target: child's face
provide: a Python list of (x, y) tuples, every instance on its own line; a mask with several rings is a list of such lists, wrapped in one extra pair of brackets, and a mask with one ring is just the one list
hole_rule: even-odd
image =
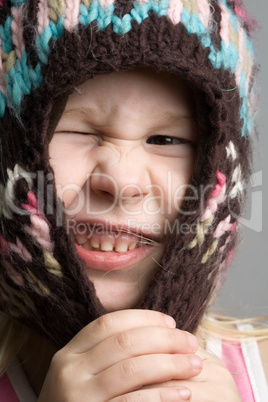
[[(79, 254), (86, 262), (87, 275), (95, 285), (97, 294), (107, 311), (135, 307), (143, 294), (158, 263), (163, 251), (163, 237), (172, 231), (179, 230), (179, 226), (172, 225), (178, 215), (184, 193), (192, 172), (195, 154), (196, 129), (188, 90), (174, 78), (163, 73), (159, 74), (142, 70), (99, 76), (80, 85), (70, 97), (50, 144), (51, 164), (54, 168), (58, 195), (62, 198), (69, 218), (68, 227), (75, 237)], [(149, 244), (143, 245), (140, 235), (150, 239)]]

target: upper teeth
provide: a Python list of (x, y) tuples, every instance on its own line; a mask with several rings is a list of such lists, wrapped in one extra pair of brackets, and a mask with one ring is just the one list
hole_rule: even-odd
[(87, 250), (110, 251), (115, 251), (119, 253), (123, 253), (130, 250), (140, 247), (145, 244), (152, 245), (158, 245), (160, 244), (151, 239), (145, 237), (141, 235), (135, 233), (122, 230), (116, 231), (99, 231), (93, 228), (88, 233), (84, 234), (76, 234), (75, 238), (77, 243)]
[(114, 237), (102, 235), (103, 236), (96, 236), (92, 235), (89, 239), (85, 236), (77, 235), (76, 238), (76, 242), (84, 248), (88, 250), (112, 251), (115, 251), (120, 253), (128, 251), (140, 246), (140, 241), (135, 240), (132, 238), (126, 238), (126, 236), (121, 236), (115, 239)]

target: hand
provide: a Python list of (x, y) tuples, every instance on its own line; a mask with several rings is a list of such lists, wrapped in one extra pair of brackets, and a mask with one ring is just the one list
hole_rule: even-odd
[(118, 402), (133, 402), (137, 400), (141, 402), (180, 401), (190, 398), (183, 398), (183, 392), (188, 391), (181, 385), (159, 387), (155, 385), (153, 389), (140, 389), (145, 385), (165, 382), (172, 379), (179, 380), (187, 380), (199, 374), (202, 368), (202, 360), (194, 354), (198, 347), (197, 339), (187, 332), (176, 329), (173, 319), (158, 312), (142, 310), (125, 310), (106, 314), (85, 327), (62, 349), (54, 355), (40, 394), (38, 402), (105, 402), (109, 401)]
[(196, 354), (203, 360), (203, 368), (200, 374), (192, 378), (185, 381), (183, 380), (178, 380), (168, 381), (164, 383), (144, 388), (149, 389), (160, 386), (167, 387), (183, 386), (191, 390), (191, 402), (242, 402), (235, 383), (230, 372), (226, 368), (222, 362), (215, 356), (207, 352), (203, 349), (200, 346)]

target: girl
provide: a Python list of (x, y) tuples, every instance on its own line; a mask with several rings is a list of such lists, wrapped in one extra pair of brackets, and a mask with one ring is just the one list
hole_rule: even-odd
[(203, 401), (263, 401), (268, 398), (264, 369), (255, 343), (250, 344), (254, 351), (257, 381), (248, 373), (237, 344), (220, 344), (222, 359), (227, 367), (204, 348), (217, 354), (218, 341), (207, 338), (203, 323), (209, 304), (223, 281), (236, 243), (238, 227), (237, 220), (241, 213), (249, 171), (250, 134), (254, 129), (254, 56), (250, 34), (250, 22), (242, 6), (232, 1), (146, 1), (92, 0), (77, 1), (15, 0), (1, 6), (1, 230), (1, 307), (2, 311), (1, 400), (10, 401), (174, 401), (182, 400)]

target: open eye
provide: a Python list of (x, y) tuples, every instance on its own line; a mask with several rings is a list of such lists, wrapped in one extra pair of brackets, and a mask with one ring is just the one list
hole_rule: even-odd
[(195, 144), (192, 141), (176, 137), (174, 137), (163, 135), (153, 135), (155, 136), (151, 136), (147, 139), (146, 143), (153, 145), (169, 145), (188, 144)]

